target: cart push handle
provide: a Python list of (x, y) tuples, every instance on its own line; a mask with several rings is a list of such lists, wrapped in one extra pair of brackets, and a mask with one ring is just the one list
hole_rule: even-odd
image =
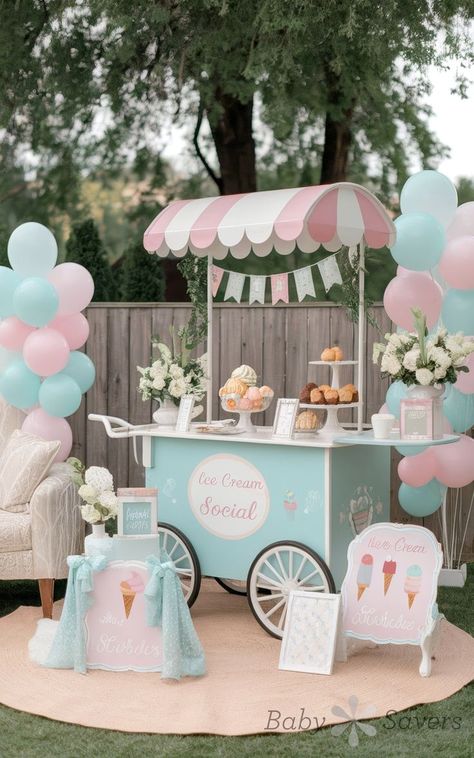
[(91, 421), (97, 421), (102, 422), (105, 428), (107, 435), (112, 438), (127, 438), (135, 436), (137, 427), (122, 419), (117, 417), (90, 413), (87, 418)]

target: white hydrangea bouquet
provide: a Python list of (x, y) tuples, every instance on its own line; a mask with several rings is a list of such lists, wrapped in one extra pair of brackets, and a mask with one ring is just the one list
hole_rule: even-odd
[(464, 337), (463, 333), (449, 334), (446, 329), (439, 329), (429, 337), (426, 325), (426, 318), (420, 309), (412, 309), (414, 316), (415, 331), (408, 333), (387, 333), (385, 337), (386, 343), (375, 343), (373, 347), (373, 362), (378, 363), (381, 357), (381, 370), (395, 380), (399, 380), (408, 386), (413, 385), (432, 386), (444, 383), (455, 383), (459, 372), (469, 371), (465, 363), (467, 357), (474, 352), (474, 340)]
[(176, 340), (174, 330), (172, 330), (173, 342), (173, 351), (165, 344), (154, 338), (152, 340), (152, 354), (151, 365), (146, 367), (136, 366), (140, 376), (138, 389), (144, 402), (150, 399), (160, 401), (171, 400), (177, 407), (183, 395), (189, 394), (194, 395), (197, 401), (201, 400), (206, 392), (207, 378), (207, 355), (205, 354), (198, 358), (191, 358), (185, 346), (182, 330), (178, 333), (180, 345), (178, 350), (175, 344)]
[(85, 504), (81, 508), (82, 518), (90, 524), (99, 524), (116, 517), (118, 512), (118, 499), (114, 491), (113, 477), (108, 469), (95, 466), (90, 467), (86, 470), (81, 461), (76, 458), (69, 458), (68, 462), (72, 469), (71, 477), (75, 484), (79, 487), (78, 492)]

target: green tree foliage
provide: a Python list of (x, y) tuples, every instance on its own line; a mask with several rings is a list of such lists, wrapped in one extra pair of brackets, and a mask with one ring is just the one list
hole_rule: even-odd
[(161, 260), (154, 255), (150, 255), (145, 252), (141, 241), (130, 246), (125, 252), (122, 266), (121, 299), (126, 302), (160, 302), (164, 300), (165, 282)]
[(423, 98), (429, 90), (427, 67), (453, 55), (462, 63), (472, 60), (473, 53), (468, 21), (473, 15), (473, 0), (383, 0), (326, 0), (317, 4), (314, 0), (234, 0), (178, 0), (155, 3), (146, 0), (16, 0), (14, 14), (6, 1), (0, 7), (0, 125), (17, 145), (28, 146), (41, 156), (40, 171), (44, 182), (55, 189), (60, 204), (75, 191), (73, 167), (118, 166), (136, 152), (152, 171), (157, 138), (169, 117), (188, 126), (190, 143), (221, 193), (256, 190), (256, 149), (253, 122), (255, 104), (269, 133), (267, 157), (280, 164), (291, 158), (302, 172), (306, 163), (319, 168), (322, 182), (351, 178), (369, 170), (375, 185), (386, 192), (392, 183), (402, 183), (410, 154), (418, 154), (427, 165), (442, 149), (429, 130)]
[(72, 232), (66, 244), (67, 260), (75, 262), (85, 267), (93, 277), (95, 288), (93, 300), (102, 302), (116, 299), (114, 288), (112, 271), (96, 226), (92, 219), (88, 219), (73, 226)]

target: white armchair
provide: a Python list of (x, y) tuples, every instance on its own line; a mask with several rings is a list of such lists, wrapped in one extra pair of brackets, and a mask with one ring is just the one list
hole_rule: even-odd
[[(48, 475), (35, 490), (26, 511), (18, 513), (0, 510), (0, 580), (38, 579), (44, 617), (51, 618), (55, 579), (65, 578), (68, 572), (67, 555), (82, 553), (84, 538), (84, 525), (79, 508), (80, 501), (75, 485), (71, 482), (67, 464), (53, 464)], [(22, 412), (10, 406), (0, 397), (0, 452), (14, 430), (20, 428), (25, 416)]]

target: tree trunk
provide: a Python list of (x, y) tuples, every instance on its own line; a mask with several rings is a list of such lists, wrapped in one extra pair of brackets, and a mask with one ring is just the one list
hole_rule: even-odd
[(326, 71), (326, 77), (329, 94), (329, 107), (326, 113), (324, 145), (321, 169), (320, 184), (326, 184), (341, 181), (347, 181), (350, 148), (352, 141), (352, 134), (353, 102), (349, 105), (343, 102), (343, 95), (340, 89), (337, 77), (332, 72)]
[(209, 120), (210, 127), (220, 167), (220, 175), (219, 190), (222, 195), (230, 194), (252, 192), (257, 190), (255, 147), (252, 118), (253, 112), (253, 99), (246, 103), (242, 103), (232, 96), (224, 93), (217, 87), (215, 94), (216, 99), (222, 110), (218, 120)]

